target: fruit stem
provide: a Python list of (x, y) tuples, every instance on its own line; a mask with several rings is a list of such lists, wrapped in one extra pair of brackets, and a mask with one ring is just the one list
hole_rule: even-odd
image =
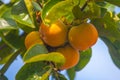
[(2, 68), (0, 71), (0, 75), (3, 75), (8, 69), (11, 64), (16, 58), (19, 54), (21, 50), (22, 49), (20, 49), (16, 51), (10, 58)]
[(53, 70), (53, 74), (54, 74), (56, 79), (59, 80), (58, 74), (58, 70), (55, 63), (51, 62), (50, 63), (50, 64)]

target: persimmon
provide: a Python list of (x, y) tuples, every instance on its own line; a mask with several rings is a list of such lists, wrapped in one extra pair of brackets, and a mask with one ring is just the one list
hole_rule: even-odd
[(48, 45), (52, 47), (57, 47), (62, 45), (66, 42), (67, 38), (67, 34), (68, 30), (66, 26), (62, 21), (58, 20), (57, 21), (53, 23), (49, 26), (48, 26), (43, 23), (41, 24), (40, 28), (39, 32), (40, 30), (40, 33), (42, 36), (43, 41)]
[(96, 42), (98, 38), (98, 33), (94, 25), (90, 23), (83, 23), (78, 26), (73, 26), (70, 30), (68, 34), (68, 39), (70, 44), (76, 49), (81, 50), (85, 50), (94, 45)]
[(41, 44), (43, 44), (43, 42), (40, 37), (40, 33), (37, 31), (33, 31), (31, 32), (26, 36), (25, 41), (25, 46), (27, 49), (31, 46), (38, 43)]
[(66, 45), (68, 46), (62, 47), (57, 49), (56, 51), (61, 53), (65, 58), (66, 60), (64, 65), (60, 67), (60, 70), (68, 69), (73, 67), (78, 63), (80, 56), (78, 50), (76, 50), (72, 47), (70, 45)]

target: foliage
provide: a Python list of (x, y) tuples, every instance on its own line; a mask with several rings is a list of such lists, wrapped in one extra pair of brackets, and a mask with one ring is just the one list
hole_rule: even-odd
[[(1, 0), (0, 3), (0, 65), (4, 64), (0, 71), (0, 79), (7, 80), (7, 79), (4, 75), (5, 71), (6, 72), (10, 65), (16, 58), (19, 54), (25, 63), (16, 75), (16, 80), (49, 80), (49, 76), (52, 76), (53, 79), (60, 80), (67, 80), (64, 75), (63, 76), (57, 68), (64, 64), (65, 60), (64, 56), (57, 52), (49, 52), (49, 46), (37, 44), (32, 46), (27, 50), (26, 49), (24, 43), (25, 38), (28, 33), (32, 31), (38, 31), (40, 26), (41, 22), (43, 22), (49, 25), (50, 24), (59, 19), (60, 19), (68, 26), (81, 24), (83, 22), (88, 22), (88, 21), (93, 24), (94, 24), (97, 29), (99, 34), (99, 38), (104, 41), (107, 46), (108, 46), (109, 52), (113, 61), (118, 68), (120, 68), (120, 13), (118, 14), (115, 13), (114, 10), (116, 6), (120, 7), (120, 1), (118, 0), (11, 0), (9, 4), (4, 4)], [(70, 80), (74, 80), (74, 79), (76, 72), (82, 70), (87, 64), (89, 62), (92, 55), (92, 48), (89, 49), (84, 51), (80, 51), (80, 57), (81, 57), (77, 65), (72, 68), (67, 70), (67, 73), (70, 79)], [(111, 10), (111, 5), (113, 8), (113, 10)]]

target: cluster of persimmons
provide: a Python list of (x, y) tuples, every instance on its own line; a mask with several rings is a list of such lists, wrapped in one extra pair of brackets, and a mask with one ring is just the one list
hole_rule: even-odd
[(98, 38), (98, 33), (94, 25), (90, 23), (86, 23), (86, 22), (80, 24), (76, 26), (72, 26), (70, 27), (64, 24), (61, 20), (57, 20), (57, 21), (49, 25), (44, 24), (46, 23), (41, 23), (39, 30), (40, 31), (33, 31), (28, 34), (25, 39), (25, 45), (27, 49), (33, 45), (38, 43), (43, 44), (47, 46), (49, 46), (49, 48), (53, 49), (54, 52), (59, 52), (64, 56), (66, 60), (64, 65), (60, 67), (60, 70), (68, 69), (75, 66), (78, 62), (80, 58), (80, 51), (86, 50), (93, 46), (96, 42)]

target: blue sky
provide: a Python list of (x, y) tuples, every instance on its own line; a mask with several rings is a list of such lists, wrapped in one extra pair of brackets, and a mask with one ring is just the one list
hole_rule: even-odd
[(93, 48), (93, 52), (91, 60), (85, 68), (81, 71), (77, 73), (77, 77), (76, 80), (119, 80), (120, 78), (120, 70), (116, 67), (112, 61), (108, 51), (108, 49), (104, 43), (99, 39), (96, 45), (94, 46), (93, 46), (92, 50)]

